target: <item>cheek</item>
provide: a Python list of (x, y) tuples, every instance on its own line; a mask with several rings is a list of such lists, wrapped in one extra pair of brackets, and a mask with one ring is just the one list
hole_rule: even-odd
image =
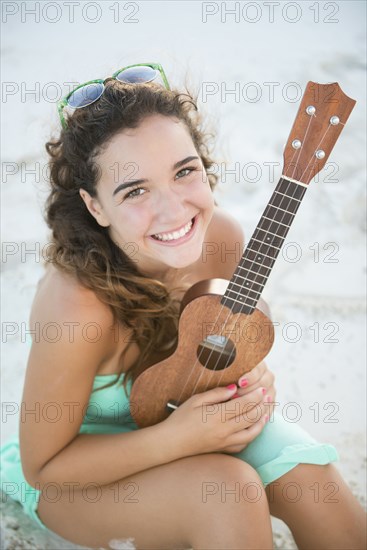
[(209, 183), (200, 181), (192, 188), (190, 194), (192, 202), (199, 206), (203, 208), (210, 209), (214, 209), (214, 197), (210, 187)]
[(122, 234), (130, 235), (133, 234), (137, 236), (144, 235), (147, 228), (149, 228), (152, 222), (152, 214), (151, 209), (142, 207), (142, 205), (135, 207), (131, 206), (128, 208), (122, 209), (119, 214), (117, 223), (120, 230)]
[(202, 192), (200, 197), (201, 203), (202, 208), (205, 209), (208, 213), (209, 216), (213, 213), (215, 205), (214, 202), (214, 197), (212, 192), (210, 188), (208, 188), (208, 189)]

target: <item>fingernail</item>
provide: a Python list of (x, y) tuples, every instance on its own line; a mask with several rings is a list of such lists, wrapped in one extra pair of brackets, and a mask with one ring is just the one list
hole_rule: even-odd
[(237, 388), (236, 384), (231, 384), (227, 386), (227, 389), (231, 391), (235, 390)]
[(269, 416), (267, 415), (265, 415), (264, 420), (265, 423), (269, 421)]
[(271, 400), (271, 396), (269, 395), (267, 396), (266, 397), (266, 402), (270, 402)]
[(261, 388), (262, 393), (264, 396), (266, 392), (266, 388)]
[(248, 384), (248, 380), (244, 378), (243, 380), (242, 378), (239, 382), (240, 387), (246, 387)]
[(231, 399), (236, 398), (240, 397), (238, 393), (237, 393), (233, 395), (232, 397), (233, 398)]

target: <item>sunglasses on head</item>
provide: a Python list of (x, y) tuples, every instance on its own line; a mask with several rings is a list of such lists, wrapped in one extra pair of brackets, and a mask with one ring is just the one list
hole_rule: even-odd
[(105, 89), (105, 82), (110, 78), (115, 79), (121, 82), (133, 84), (140, 83), (147, 83), (153, 81), (160, 74), (164, 85), (166, 89), (171, 90), (167, 78), (161, 65), (154, 63), (143, 63), (128, 66), (118, 70), (110, 77), (103, 79), (92, 80), (78, 86), (73, 90), (58, 103), (58, 111), (63, 129), (67, 128), (67, 124), (63, 112), (66, 106), (76, 109), (83, 108), (90, 105), (99, 99), (102, 95)]

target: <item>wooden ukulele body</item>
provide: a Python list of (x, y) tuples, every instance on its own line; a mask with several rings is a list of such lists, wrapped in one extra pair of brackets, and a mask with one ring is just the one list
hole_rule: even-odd
[[(169, 357), (142, 372), (134, 382), (130, 397), (130, 409), (135, 422), (140, 428), (156, 424), (168, 417), (172, 409), (167, 408), (167, 403), (174, 402), (180, 405), (194, 394), (203, 392), (215, 387), (236, 383), (239, 377), (253, 368), (267, 355), (274, 341), (274, 330), (265, 301), (261, 301), (251, 315), (235, 313), (220, 303), (229, 281), (222, 279), (210, 279), (195, 284), (186, 293), (183, 300), (178, 332), (178, 344), (174, 353)], [(206, 368), (202, 363), (209, 365)]]

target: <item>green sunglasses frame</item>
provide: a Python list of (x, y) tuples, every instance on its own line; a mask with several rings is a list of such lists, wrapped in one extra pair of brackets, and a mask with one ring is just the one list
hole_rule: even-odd
[[(144, 66), (150, 67), (155, 70), (159, 71), (163, 81), (166, 89), (170, 90), (170, 86), (162, 66), (156, 63), (142, 63), (138, 64), (135, 64), (124, 67), (114, 72), (112, 76), (104, 79), (97, 79), (89, 81), (79, 85), (75, 88), (62, 99), (58, 102), (57, 107), (61, 123), (63, 128), (66, 129), (67, 125), (63, 112), (64, 108), (68, 105), (68, 100), (73, 93), (77, 90), (87, 85), (95, 83), (100, 83), (104, 85), (109, 78), (116, 79), (118, 74), (123, 71), (130, 68)], [(95, 101), (91, 102), (88, 106), (92, 104), (99, 99), (98, 97)]]

